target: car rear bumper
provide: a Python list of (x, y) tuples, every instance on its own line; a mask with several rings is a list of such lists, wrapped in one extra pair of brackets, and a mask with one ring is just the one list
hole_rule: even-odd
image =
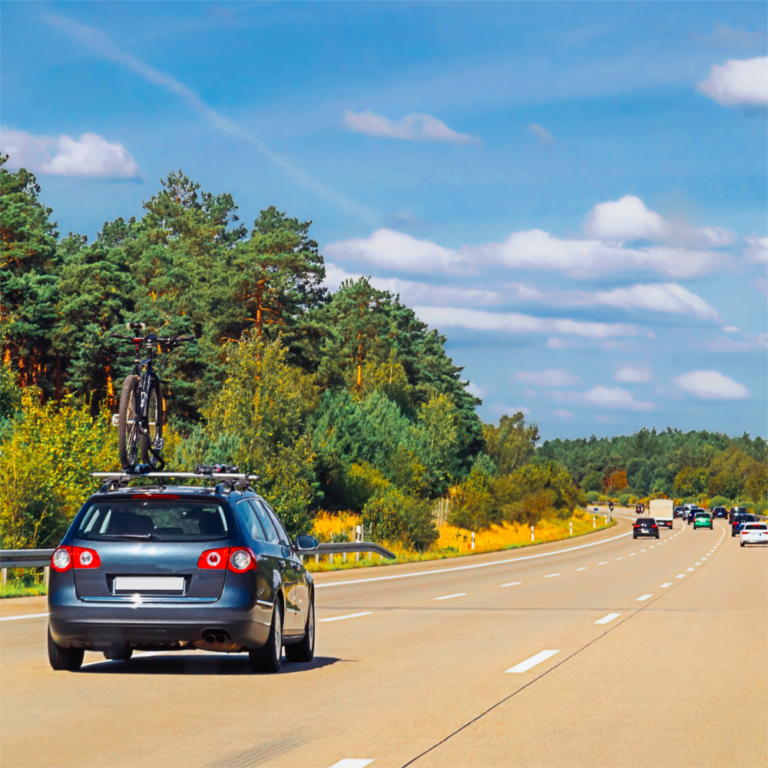
[(91, 601), (78, 599), (74, 589), (63, 587), (49, 593), (49, 627), (55, 643), (62, 647), (104, 648), (108, 646), (125, 644), (141, 646), (175, 646), (181, 643), (202, 642), (205, 635), (212, 631), (227, 634), (234, 644), (250, 649), (257, 649), (266, 643), (272, 619), (273, 603), (256, 600), (244, 590), (236, 590), (230, 595), (225, 588), (220, 600), (213, 602), (161, 602)]

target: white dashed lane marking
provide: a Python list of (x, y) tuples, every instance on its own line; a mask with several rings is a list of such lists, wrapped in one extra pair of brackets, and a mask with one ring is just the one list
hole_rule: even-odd
[(594, 622), (597, 625), (602, 625), (607, 624), (615, 619), (621, 615), (620, 613), (610, 613), (602, 618)]
[(587, 569), (587, 567), (581, 567), (574, 570), (578, 571), (582, 571)]
[(661, 585), (661, 588), (666, 588), (670, 586), (671, 586), (672, 583), (670, 582), (668, 582)]
[(678, 574), (676, 578), (679, 579), (683, 579), (685, 576), (685, 574)]
[(331, 768), (364, 768), (374, 762), (374, 759), (345, 758), (334, 764)]
[(561, 575), (560, 573), (552, 573), (554, 574), (549, 574), (544, 577), (545, 578), (550, 578), (557, 577)]
[(48, 617), (49, 613), (40, 613), (36, 614), (21, 615), (0, 617), (0, 621), (9, 621), (29, 619), (40, 618)]
[(319, 619), (320, 622), (330, 622), (355, 618), (366, 616), (372, 614), (372, 612), (362, 612), (353, 614)]
[(648, 593), (643, 595), (636, 599), (636, 601), (646, 601), (652, 597), (652, 593)]
[(511, 668), (506, 670), (506, 673), (523, 673), (527, 671), (557, 654), (560, 650), (545, 650), (537, 654)]
[(601, 565), (607, 564), (607, 561), (603, 561), (598, 563), (599, 567)]
[(509, 587), (519, 585), (523, 583), (519, 581), (516, 582), (513, 582), (500, 585), (502, 587)]

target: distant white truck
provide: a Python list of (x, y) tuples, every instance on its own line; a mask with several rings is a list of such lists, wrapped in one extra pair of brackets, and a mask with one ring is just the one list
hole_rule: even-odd
[(650, 517), (654, 518), (659, 526), (665, 526), (669, 528), (673, 528), (673, 520), (674, 504), (673, 500), (667, 499), (652, 499), (650, 502)]

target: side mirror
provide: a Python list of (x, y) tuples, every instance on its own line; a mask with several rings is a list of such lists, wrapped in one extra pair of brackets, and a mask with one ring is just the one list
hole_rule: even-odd
[(311, 535), (301, 534), (296, 537), (294, 544), (294, 549), (298, 552), (316, 549), (319, 543), (317, 539)]

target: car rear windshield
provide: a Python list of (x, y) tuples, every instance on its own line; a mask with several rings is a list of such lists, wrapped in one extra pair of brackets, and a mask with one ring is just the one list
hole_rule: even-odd
[(122, 539), (157, 541), (204, 541), (229, 538), (233, 535), (231, 513), (219, 504), (195, 500), (124, 500), (94, 502), (79, 521), (75, 534), (76, 538), (97, 540)]
[(709, 513), (703, 512), (697, 512), (696, 515), (696, 517), (703, 518), (708, 518), (710, 517)]
[(645, 524), (652, 525), (650, 524), (655, 524), (655, 519), (649, 518), (637, 518), (637, 523), (642, 525)]
[(745, 526), (744, 530), (752, 530), (761, 531), (768, 530), (768, 525), (764, 524), (750, 524)]

